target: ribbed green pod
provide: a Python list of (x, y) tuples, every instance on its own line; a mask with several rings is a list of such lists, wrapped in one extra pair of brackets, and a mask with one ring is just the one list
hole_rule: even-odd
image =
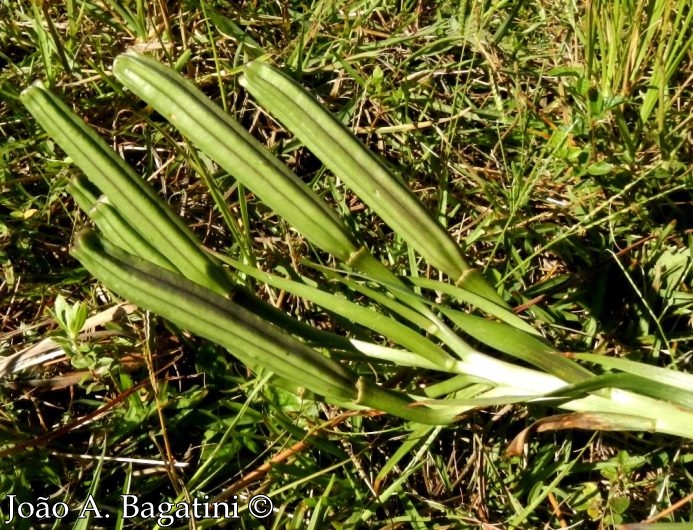
[(331, 171), (349, 185), (359, 197), (375, 211), (394, 231), (413, 246), (430, 264), (449, 275), (456, 283), (476, 292), (500, 305), (506, 304), (477, 272), (468, 266), (458, 245), (403, 182), (392, 174), (378, 157), (364, 146), (351, 132), (299, 85), (281, 71), (263, 62), (253, 61), (245, 66), (241, 84), (258, 100), (261, 105), (277, 118), (309, 148)]
[(125, 86), (153, 107), (212, 159), (258, 196), (263, 202), (297, 229), (309, 240), (347, 265), (383, 283), (403, 287), (402, 282), (363, 247), (359, 247), (335, 212), (313, 191), (226, 112), (207, 98), (199, 89), (175, 71), (152, 59), (129, 51), (117, 57), (113, 69), (116, 76)]
[(82, 170), (89, 179), (105, 194), (112, 205), (129, 225), (161, 252), (165, 253), (169, 261), (188, 278), (207, 285), (214, 285), (217, 292), (223, 293), (228, 291), (230, 285), (212, 258), (201, 249), (195, 236), (185, 224), (141, 178), (89, 127), (60, 100), (38, 82), (21, 92), (21, 100), (38, 122)]
[(110, 289), (138, 305), (160, 315), (177, 325), (226, 348), (247, 365), (267, 369), (283, 379), (333, 401), (348, 402), (385, 411), (406, 419), (423, 423), (443, 424), (453, 422), (456, 416), (450, 411), (440, 411), (413, 404), (411, 400), (402, 394), (387, 390), (354, 375), (343, 365), (326, 357), (280, 329), (241, 307), (234, 302), (172, 272), (134, 256), (100, 238), (92, 230), (84, 230), (77, 238), (71, 252), (88, 270)]
[(193, 84), (171, 69), (152, 59), (130, 52), (117, 57), (113, 67), (116, 77), (130, 90), (153, 107), (206, 154), (257, 195), (268, 206), (318, 246), (345, 262), (359, 248), (334, 212), (302, 181), (275, 157), (227, 113), (208, 98)]
[(100, 238), (92, 230), (86, 230), (78, 235), (71, 252), (88, 270), (110, 289), (134, 303), (162, 316), (180, 327), (226, 347), (242, 360), (246, 359), (310, 390), (324, 396), (345, 400), (356, 400), (355, 377), (339, 363), (331, 360), (254, 314), (244, 309), (232, 301), (174, 273), (135, 256)]

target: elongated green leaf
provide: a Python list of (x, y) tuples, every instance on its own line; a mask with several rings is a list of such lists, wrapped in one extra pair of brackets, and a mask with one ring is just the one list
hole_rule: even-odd
[[(467, 359), (470, 355), (479, 359), (485, 357), (451, 329), (429, 306), (438, 307), (437, 305), (415, 293), (402, 284), (402, 286), (387, 284), (390, 295), (362, 284), (351, 279), (352, 274), (344, 274), (340, 271), (335, 271), (330, 268), (309, 263), (304, 260), (302, 263), (321, 271), (330, 278), (336, 279), (354, 291), (365, 295), (418, 327), (423, 331), (436, 337), (446, 344), (461, 359)], [(491, 362), (496, 361), (486, 357)], [(362, 276), (367, 279), (366, 275)]]
[(569, 357), (587, 361), (604, 367), (618, 370), (645, 378), (653, 382), (669, 386), (686, 391), (691, 392), (693, 388), (693, 375), (688, 373), (682, 372), (625, 359), (596, 354), (584, 353), (571, 353)]
[(445, 401), (434, 402), (427, 400), (425, 405), (421, 400), (415, 402), (404, 400), (399, 394), (376, 385), (362, 376), (358, 381), (357, 386), (359, 393), (357, 404), (385, 411), (395, 415), (418, 423), (432, 425), (443, 425), (454, 422), (460, 414), (459, 408), (445, 406)]
[(578, 364), (563, 356), (553, 347), (535, 337), (506, 324), (493, 321), (477, 316), (450, 309), (440, 308), (444, 313), (463, 330), (476, 339), (500, 351), (538, 367), (555, 376), (572, 383), (584, 380), (592, 376), (591, 372)]
[(414, 331), (407, 326), (373, 309), (367, 308), (343, 298), (317, 288), (286, 278), (264, 272), (227, 257), (219, 256), (220, 259), (231, 265), (237, 270), (273, 287), (284, 290), (301, 297), (354, 322), (383, 335), (427, 360), (432, 365), (441, 370), (450, 370), (456, 361), (441, 348)]
[[(374, 486), (376, 490), (380, 489), (380, 485), (384, 480), (388, 474), (392, 472), (402, 459), (413, 454), (414, 449), (420, 444), (425, 442), (426, 438), (434, 438), (438, 435), (439, 430), (431, 426), (422, 426), (417, 428), (406, 436), (405, 440), (388, 460), (383, 467), (378, 473), (374, 482)], [(431, 433), (434, 428), (435, 432)]]
[(474, 397), (495, 387), (495, 385), (491, 384), (486, 380), (478, 377), (461, 374), (429, 386), (425, 390), (426, 396), (433, 398), (464, 392), (467, 397)]
[(609, 388), (617, 388), (631, 391), (660, 400), (678, 404), (693, 411), (693, 393), (690, 386), (683, 388), (669, 385), (648, 377), (626, 373), (611, 373), (593, 377), (584, 381), (560, 389), (552, 394), (558, 396), (567, 396), (593, 393), (599, 390)]
[(475, 293), (461, 287), (429, 278), (419, 277), (409, 277), (409, 281), (415, 285), (430, 290), (435, 290), (450, 295), (457, 301), (470, 304), (475, 307), (496, 318), (523, 331), (537, 336), (541, 336), (539, 332), (529, 324), (505, 307), (492, 302), (485, 298)]
[(649, 423), (652, 426), (645, 429), (653, 432), (666, 433), (687, 438), (693, 438), (693, 411), (675, 404), (623, 389), (611, 387), (599, 390), (588, 396), (559, 404), (561, 408), (581, 412), (600, 414), (613, 414), (623, 416), (626, 423), (628, 423), (627, 417), (634, 417), (628, 426), (624, 426), (622, 430), (644, 430), (641, 428)]

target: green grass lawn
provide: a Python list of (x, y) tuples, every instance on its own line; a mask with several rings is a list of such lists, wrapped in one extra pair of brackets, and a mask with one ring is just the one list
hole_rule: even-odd
[[(690, 528), (693, 520), (693, 449), (686, 424), (675, 435), (628, 429), (631, 420), (561, 413), (566, 397), (545, 402), (488, 394), (498, 374), (450, 376), (406, 357), (400, 362), (365, 362), (348, 340), (369, 344), (381, 355), (394, 355), (411, 328), (430, 352), (457, 353), (454, 345), (427, 329), (416, 307), (430, 307), (473, 348), (522, 367), (537, 364), (522, 350), (531, 346), (523, 330), (504, 343), (496, 321), (455, 318), (454, 308), (479, 316), (489, 311), (447, 287), (457, 279), (426, 261), (402, 231), (385, 224), (375, 207), (309, 149), (240, 84), (244, 65), (255, 58), (276, 65), (313, 94), (406, 184), (516, 315), (515, 324), (539, 333), (544, 340), (606, 381), (627, 361), (639, 361), (646, 371), (622, 382), (680, 407), (682, 419), (691, 413), (690, 391), (658, 391), (657, 367), (681, 376), (692, 371), (693, 339), (693, 8), (687, 0), (559, 2), (523, 1), (329, 1), (167, 2), (162, 1), (0, 2), (0, 354), (9, 360), (0, 362), (0, 519), (7, 528), (156, 528), (160, 504), (226, 501), (236, 519), (161, 517), (158, 525), (175, 528), (643, 528), (644, 521), (666, 528)], [(298, 381), (275, 381), (265, 365), (252, 370), (221, 347), (125, 300), (96, 280), (69, 252), (79, 230), (94, 223), (79, 207), (74, 178), (82, 172), (20, 102), (20, 92), (39, 78), (159, 193), (202, 243), (235, 270), (234, 281), (264, 312), (322, 353), (328, 352), (356, 375), (394, 391), (445, 399), (465, 410), (449, 425), (428, 425), (295, 390)], [(214, 160), (123, 85), (111, 70), (115, 57), (131, 48), (175, 68), (230, 114), (330, 206), (345, 223), (348, 233), (421, 296), (409, 304), (381, 289), (368, 274), (344, 274), (340, 261), (282, 216)], [(123, 495), (137, 496), (140, 511), (123, 511)], [(320, 289), (336, 306), (330, 310), (310, 295)], [(252, 516), (269, 500), (274, 508), (264, 520)], [(393, 323), (383, 328), (369, 325), (374, 313)], [(608, 387), (574, 391), (607, 395)]]

